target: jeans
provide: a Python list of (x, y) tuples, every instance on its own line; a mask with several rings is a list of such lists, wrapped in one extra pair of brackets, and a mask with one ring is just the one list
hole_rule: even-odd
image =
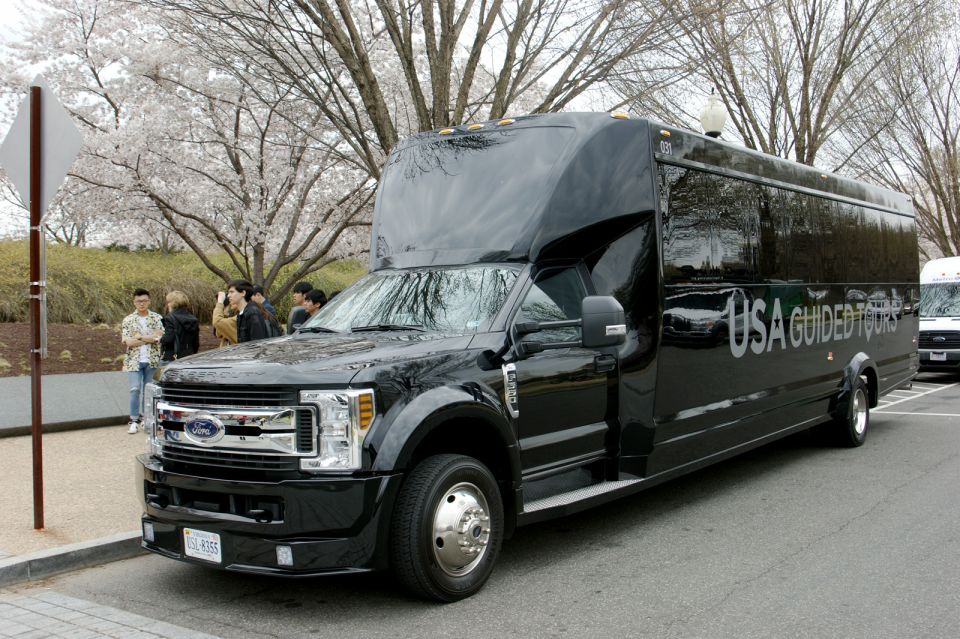
[(151, 368), (147, 362), (140, 362), (138, 371), (128, 371), (128, 383), (130, 390), (130, 420), (136, 420), (142, 415), (143, 411), (142, 400), (144, 387), (153, 377), (156, 368)]

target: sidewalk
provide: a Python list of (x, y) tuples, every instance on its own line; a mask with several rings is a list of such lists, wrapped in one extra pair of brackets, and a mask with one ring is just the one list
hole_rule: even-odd
[[(118, 423), (127, 419), (129, 402), (126, 372), (109, 372), (57, 375), (43, 375), (41, 392), (44, 432), (51, 432)], [(32, 422), (31, 380), (29, 376), (0, 377), (0, 437), (29, 434)]]
[(0, 587), (140, 554), (140, 505), (134, 482), (135, 456), (145, 450), (144, 434), (129, 435), (126, 428), (128, 397), (124, 372), (43, 376), (43, 444), (44, 530), (33, 530), (34, 517), (30, 377), (0, 378), (0, 511), (6, 514), (0, 518)]

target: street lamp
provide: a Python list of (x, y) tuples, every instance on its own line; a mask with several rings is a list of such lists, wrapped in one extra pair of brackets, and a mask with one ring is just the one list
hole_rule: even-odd
[(711, 94), (708, 98), (707, 102), (701, 114), (700, 119), (701, 126), (705, 134), (710, 137), (719, 138), (727, 118), (727, 112), (719, 98), (715, 95)]

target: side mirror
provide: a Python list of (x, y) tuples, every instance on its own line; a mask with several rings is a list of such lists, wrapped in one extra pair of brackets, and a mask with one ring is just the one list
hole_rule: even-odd
[[(598, 348), (623, 344), (626, 338), (625, 314), (622, 307), (614, 297), (606, 296), (589, 296), (583, 299), (581, 306), (581, 319), (540, 322), (517, 322), (511, 329), (511, 341), (515, 346), (517, 357), (523, 359), (542, 351), (574, 347)], [(579, 327), (581, 331), (581, 340), (565, 342), (552, 342), (522, 341), (523, 336), (547, 329), (568, 327)]]
[(626, 339), (625, 313), (619, 302), (613, 296), (588, 296), (582, 300), (582, 345), (587, 348), (592, 348), (622, 345)]

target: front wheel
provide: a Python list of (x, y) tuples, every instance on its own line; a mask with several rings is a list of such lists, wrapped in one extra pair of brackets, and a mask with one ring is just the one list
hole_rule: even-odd
[(503, 535), (503, 507), (497, 483), (488, 469), (478, 460), (465, 456), (445, 454), (428, 457), (416, 466), (404, 483), (395, 506), (391, 535), (391, 558), (393, 570), (401, 582), (411, 591), (421, 597), (442, 602), (452, 602), (471, 596), (481, 588), (490, 576), (499, 551)]

